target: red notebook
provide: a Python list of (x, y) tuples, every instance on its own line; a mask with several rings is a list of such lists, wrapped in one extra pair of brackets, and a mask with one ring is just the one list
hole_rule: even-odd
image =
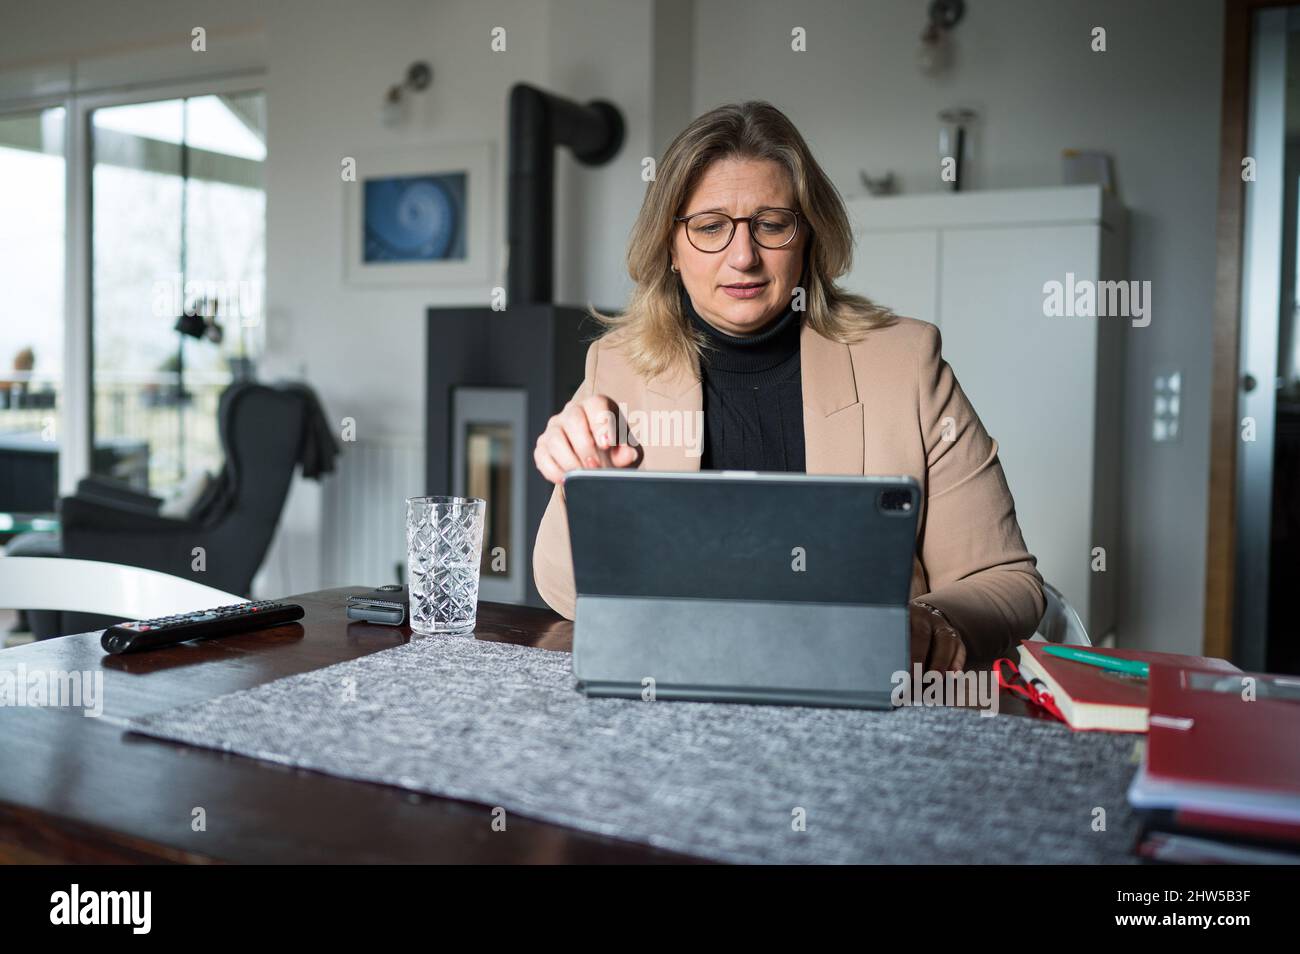
[[(1163, 827), (1171, 827), (1180, 833), (1192, 835), (1200, 833), (1219, 838), (1240, 838), (1271, 842), (1287, 842), (1300, 846), (1300, 821), (1277, 820), (1226, 813), (1222, 810), (1212, 811), (1175, 808), (1167, 810), (1167, 815), (1157, 815), (1152, 817), (1169, 819)], [(1148, 798), (1159, 797), (1154, 794), (1157, 789), (1145, 778), (1139, 788), (1140, 798), (1143, 794)], [(1168, 799), (1176, 798), (1164, 790)]]
[[(1069, 725), (1076, 730), (1097, 730), (1147, 732), (1148, 681), (1075, 661), (1049, 655), (1042, 650), (1051, 644), (1039, 641), (1023, 641), (1020, 645), (1020, 669), (1027, 679), (1039, 678), (1053, 697)], [(1213, 658), (1146, 651), (1088, 647), (1089, 652), (1127, 660), (1146, 662), (1151, 665), (1181, 665), (1195, 668), (1235, 673), (1240, 671), (1228, 661)]]
[(1235, 674), (1176, 666), (1152, 666), (1150, 673), (1150, 729), (1145, 763), (1130, 789), (1130, 801), (1139, 808), (1172, 810), (1196, 827), (1217, 827), (1216, 818), (1253, 819), (1263, 824), (1225, 826), (1241, 832), (1292, 839), (1300, 830), (1300, 677), (1239, 672)]

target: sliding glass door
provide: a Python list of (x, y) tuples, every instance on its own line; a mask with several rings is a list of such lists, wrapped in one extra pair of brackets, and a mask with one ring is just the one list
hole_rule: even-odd
[(61, 106), (0, 116), (0, 183), (0, 224), (0, 323), (0, 513), (37, 513), (52, 510), (57, 493), (57, 473), (63, 381), (66, 153), (66, 111)]
[(221, 394), (231, 381), (249, 375), (262, 348), (265, 257), (265, 105), (259, 91), (100, 106), (89, 113), (90, 179), (90, 302), (92, 345), (91, 423), (93, 436), (92, 471), (154, 493), (164, 493), (222, 466), (217, 413)]

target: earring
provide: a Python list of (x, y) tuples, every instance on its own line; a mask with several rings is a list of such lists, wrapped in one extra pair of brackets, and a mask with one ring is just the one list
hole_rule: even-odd
[(671, 272), (676, 273), (678, 272), (678, 268), (675, 264), (674, 265), (670, 265), (670, 268)]

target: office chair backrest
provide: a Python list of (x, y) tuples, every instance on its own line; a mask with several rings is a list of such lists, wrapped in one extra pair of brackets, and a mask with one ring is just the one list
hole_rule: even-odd
[(1042, 637), (1047, 642), (1067, 645), (1092, 646), (1090, 638), (1078, 614), (1059, 590), (1050, 584), (1044, 582), (1043, 589), (1046, 600), (1045, 612), (1035, 634)]
[(131, 619), (144, 619), (245, 602), (245, 598), (182, 578), (138, 567), (84, 560), (35, 557), (6, 557), (0, 560), (0, 607), (81, 612)]

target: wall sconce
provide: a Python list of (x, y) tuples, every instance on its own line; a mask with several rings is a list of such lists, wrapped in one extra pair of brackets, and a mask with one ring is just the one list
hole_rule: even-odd
[(924, 74), (934, 76), (946, 71), (951, 64), (952, 52), (949, 34), (966, 12), (964, 0), (931, 0), (928, 11), (928, 21), (922, 33), (917, 55), (918, 66)]
[(432, 67), (426, 61), (418, 61), (409, 66), (403, 81), (390, 87), (385, 95), (382, 116), (385, 125), (393, 126), (403, 124), (409, 116), (409, 104), (413, 93), (420, 92), (431, 86), (433, 75)]

